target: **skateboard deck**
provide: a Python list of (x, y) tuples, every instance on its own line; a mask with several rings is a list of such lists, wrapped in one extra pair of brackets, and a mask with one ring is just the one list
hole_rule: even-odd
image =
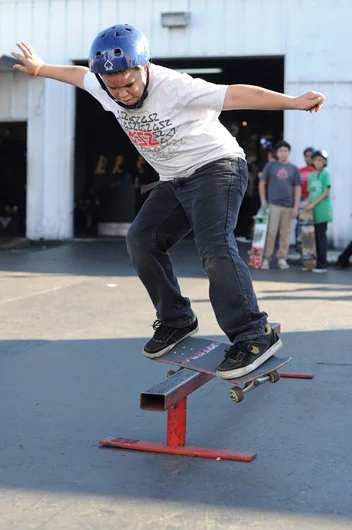
[(250, 259), (249, 263), (253, 268), (259, 269), (262, 263), (264, 252), (268, 227), (269, 209), (265, 210), (266, 211), (260, 209), (255, 217), (255, 221), (253, 235), (252, 245), (250, 253)]
[[(159, 358), (152, 359), (155, 361), (162, 363), (174, 365), (191, 370), (205, 373), (217, 377), (215, 373), (218, 367), (224, 359), (226, 350), (231, 346), (231, 344), (218, 341), (195, 337), (189, 337), (179, 343), (170, 351)], [(226, 379), (218, 378), (233, 384), (248, 384), (255, 380), (279, 369), (290, 361), (292, 357), (280, 358), (274, 355), (255, 370), (244, 376), (233, 379)]]
[(301, 210), (299, 217), (299, 221), (301, 244), (301, 261), (303, 266), (310, 270), (316, 267), (316, 256), (315, 233), (313, 219), (313, 215), (312, 211), (306, 212), (308, 211)]

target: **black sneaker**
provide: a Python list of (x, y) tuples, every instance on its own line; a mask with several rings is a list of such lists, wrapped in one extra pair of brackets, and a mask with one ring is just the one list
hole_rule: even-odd
[(271, 327), (267, 324), (265, 334), (258, 338), (235, 343), (226, 352), (225, 360), (221, 363), (216, 372), (216, 376), (225, 379), (230, 379), (246, 375), (257, 368), (267, 360), (283, 346), (282, 341)]
[(163, 324), (160, 320), (156, 320), (153, 324), (153, 328), (155, 331), (153, 338), (148, 341), (143, 350), (143, 356), (150, 358), (157, 358), (163, 355), (173, 348), (178, 343), (187, 337), (194, 335), (198, 330), (198, 321), (196, 316), (194, 316), (194, 321), (189, 326), (182, 328), (174, 328)]

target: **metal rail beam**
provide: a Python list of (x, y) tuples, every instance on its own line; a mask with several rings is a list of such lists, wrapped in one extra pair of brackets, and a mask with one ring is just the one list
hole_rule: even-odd
[[(210, 380), (214, 378), (215, 376), (183, 368), (165, 380), (146, 391), (141, 393), (140, 400), (140, 408), (143, 410), (160, 411), (164, 411), (176, 405), (182, 399), (187, 396)], [(280, 324), (271, 324), (271, 326), (278, 334), (281, 328)]]
[(141, 410), (163, 411), (167, 410), (175, 405), (183, 398), (186, 397), (195, 390), (215, 377), (212, 375), (197, 372), (184, 368), (169, 377), (164, 381), (156, 385), (149, 390), (141, 393), (140, 406)]

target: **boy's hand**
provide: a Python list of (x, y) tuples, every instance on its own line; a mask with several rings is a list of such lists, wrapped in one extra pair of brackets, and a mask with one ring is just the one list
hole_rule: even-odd
[(37, 67), (44, 64), (44, 62), (36, 53), (32, 46), (28, 43), (22, 41), (16, 43), (18, 47), (24, 55), (15, 52), (11, 52), (11, 55), (23, 63), (21, 64), (17, 64), (12, 67), (21, 72), (31, 75), (33, 75)]
[(325, 100), (325, 96), (321, 93), (313, 91), (310, 91), (305, 94), (294, 98), (295, 109), (309, 111), (310, 113), (314, 112), (318, 112), (321, 108)]
[(313, 207), (311, 203), (309, 203), (305, 206), (304, 210), (307, 212), (311, 211)]
[(297, 207), (293, 207), (292, 212), (292, 216), (293, 218), (297, 218), (298, 214), (298, 212), (299, 208)]

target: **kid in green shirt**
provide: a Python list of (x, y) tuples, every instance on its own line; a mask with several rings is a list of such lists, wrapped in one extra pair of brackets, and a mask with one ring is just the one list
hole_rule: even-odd
[(331, 181), (330, 175), (326, 168), (328, 160), (328, 156), (326, 151), (319, 150), (313, 153), (312, 157), (312, 161), (316, 170), (310, 175), (308, 184), (309, 198), (309, 202), (306, 207), (306, 211), (313, 210), (313, 216), (314, 222), (317, 257), (317, 267), (312, 271), (319, 273), (326, 272), (327, 268), (327, 223), (332, 221), (332, 205), (330, 193)]

